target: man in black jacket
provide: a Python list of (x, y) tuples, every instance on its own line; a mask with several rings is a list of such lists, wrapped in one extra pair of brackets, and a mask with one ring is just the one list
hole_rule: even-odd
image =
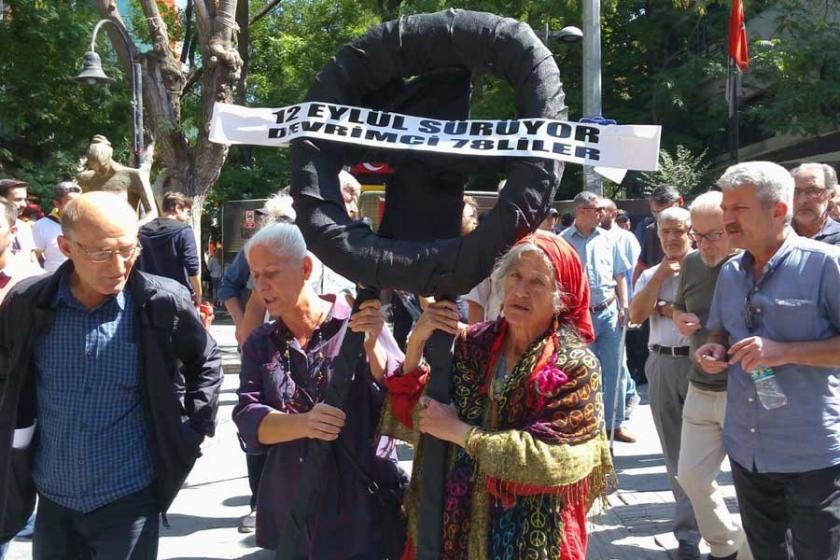
[(201, 303), (202, 291), (200, 272), (200, 259), (193, 229), (186, 223), (189, 219), (192, 203), (191, 198), (179, 192), (166, 192), (163, 197), (162, 216), (151, 221), (140, 228), (139, 238), (142, 249), (138, 262), (139, 269), (145, 272), (176, 280), (190, 290), (196, 307)]
[[(125, 202), (111, 193), (94, 192), (83, 195), (64, 208), (59, 246), (68, 259), (54, 275), (27, 280), (15, 286), (0, 308), (0, 543), (16, 532), (31, 512), (36, 489), (40, 499), (32, 552), (35, 560), (82, 557), (156, 559), (158, 536), (158, 514), (167, 510), (196, 460), (203, 437), (213, 435), (221, 379), (220, 352), (203, 327), (186, 289), (171, 280), (131, 270), (139, 252), (136, 216)], [(180, 373), (186, 381), (182, 403), (174, 383)]]

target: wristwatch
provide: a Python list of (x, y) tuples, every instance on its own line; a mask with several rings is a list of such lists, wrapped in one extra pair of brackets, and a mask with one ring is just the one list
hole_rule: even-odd
[(656, 311), (658, 315), (663, 316), (662, 310), (666, 307), (667, 307), (668, 303), (667, 301), (662, 300), (658, 300), (656, 303)]

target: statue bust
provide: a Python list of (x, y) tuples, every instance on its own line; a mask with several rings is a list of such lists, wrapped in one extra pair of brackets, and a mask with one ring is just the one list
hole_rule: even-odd
[(125, 198), (132, 207), (139, 213), (141, 207), (144, 213), (142, 223), (158, 217), (157, 205), (148, 178), (138, 169), (122, 165), (112, 160), (113, 150), (108, 139), (102, 135), (95, 135), (92, 140), (87, 152), (86, 169), (77, 176), (77, 181), (84, 192), (95, 191), (99, 190), (112, 192)]

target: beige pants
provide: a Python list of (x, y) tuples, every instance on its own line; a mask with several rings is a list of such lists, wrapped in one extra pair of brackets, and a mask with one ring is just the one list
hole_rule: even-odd
[(719, 473), (725, 454), (722, 437), (726, 407), (726, 391), (717, 392), (702, 390), (690, 384), (684, 406), (681, 439), (683, 443), (680, 449), (677, 478), (684, 491), (690, 498), (702, 537), (709, 543), (712, 555), (719, 557), (725, 557), (738, 551), (738, 560), (753, 560), (741, 528), (731, 516), (715, 479)]

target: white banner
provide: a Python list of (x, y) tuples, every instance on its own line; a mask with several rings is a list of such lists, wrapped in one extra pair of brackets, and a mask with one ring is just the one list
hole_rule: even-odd
[(357, 144), (381, 148), (423, 151), (474, 156), (533, 157), (552, 159), (592, 166), (632, 170), (657, 170), (661, 127), (650, 125), (615, 125), (603, 126), (545, 119), (445, 121), (322, 102), (307, 102), (277, 109), (251, 108), (229, 104), (215, 103), (209, 139), (215, 143), (284, 146), (294, 139), (303, 137)]

